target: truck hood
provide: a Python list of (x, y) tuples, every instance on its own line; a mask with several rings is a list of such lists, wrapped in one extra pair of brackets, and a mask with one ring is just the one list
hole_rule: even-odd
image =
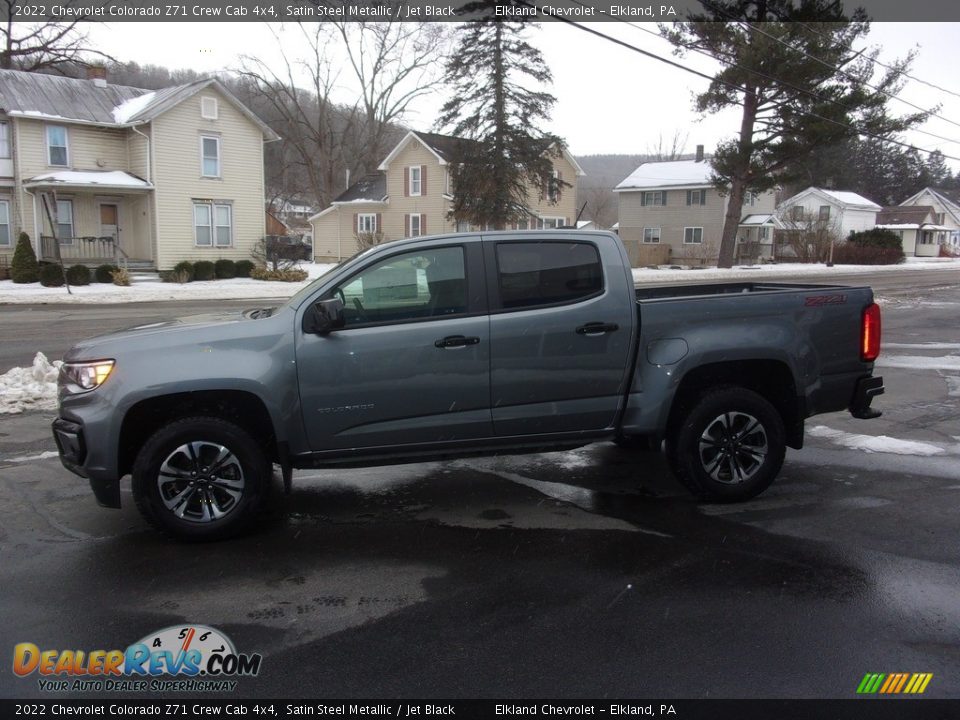
[[(74, 345), (65, 356), (67, 361), (94, 359), (104, 354), (106, 350), (121, 347), (128, 342), (136, 342), (147, 337), (157, 335), (167, 335), (192, 334), (199, 330), (208, 329), (208, 336), (212, 339), (222, 336), (236, 336), (236, 332), (225, 333), (221, 330), (212, 328), (222, 328), (239, 323), (253, 323), (269, 317), (277, 312), (280, 308), (255, 308), (214, 312), (192, 315), (151, 323), (139, 325), (86, 339)], [(174, 338), (170, 338), (170, 343), (175, 343)]]

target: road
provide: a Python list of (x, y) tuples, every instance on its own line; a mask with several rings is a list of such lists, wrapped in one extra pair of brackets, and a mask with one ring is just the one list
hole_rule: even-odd
[[(586, 697), (635, 698), (729, 697), (852, 698), (865, 672), (933, 672), (925, 697), (960, 698), (960, 524), (960, 379), (960, 285), (956, 278), (924, 271), (873, 280), (884, 303), (883, 418), (859, 422), (840, 412), (810, 420), (805, 450), (789, 450), (781, 478), (761, 498), (738, 506), (700, 505), (675, 484), (657, 453), (629, 453), (607, 443), (562, 453), (352, 470), (298, 472), (290, 497), (277, 492), (256, 534), (225, 543), (185, 546), (162, 538), (141, 523), (125, 482), (123, 510), (98, 509), (84, 481), (65, 472), (50, 452), (49, 412), (0, 418), (0, 651), (27, 640), (43, 648), (119, 649), (163, 627), (194, 622), (221, 628), (242, 651), (265, 654), (260, 676), (240, 680), (237, 697)], [(100, 307), (81, 310), (98, 329), (163, 317)], [(35, 678), (17, 678), (0, 662), (0, 697), (43, 697)], [(25, 308), (4, 308), (0, 330), (26, 331)], [(43, 339), (60, 327), (44, 306), (34, 336)]]

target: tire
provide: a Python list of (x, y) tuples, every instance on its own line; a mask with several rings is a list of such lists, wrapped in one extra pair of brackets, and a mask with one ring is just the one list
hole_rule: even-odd
[(264, 503), (271, 484), (272, 468), (259, 442), (241, 428), (227, 421), (210, 417), (191, 417), (172, 422), (155, 432), (139, 451), (132, 471), (134, 500), (141, 514), (155, 528), (178, 539), (190, 541), (218, 540), (233, 536), (246, 529)]
[(668, 443), (668, 458), (671, 469), (681, 482), (698, 497), (715, 502), (739, 502), (755, 497), (769, 487), (781, 469), (786, 449), (784, 425), (780, 414), (765, 398), (747, 389), (736, 387), (727, 387), (708, 392), (689, 412), (678, 427), (673, 441)]

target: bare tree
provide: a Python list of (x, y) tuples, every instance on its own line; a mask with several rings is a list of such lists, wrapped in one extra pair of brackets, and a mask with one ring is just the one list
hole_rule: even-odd
[(777, 211), (777, 215), (783, 228), (780, 232), (784, 244), (790, 253), (797, 261), (806, 263), (827, 262), (831, 256), (831, 249), (840, 239), (838, 225), (830, 218), (825, 218), (800, 206), (786, 206)]
[[(114, 60), (108, 54), (91, 48), (89, 38), (80, 19), (66, 21), (52, 20), (34, 23), (14, 22), (14, 8), (20, 4), (17, 0), (0, 0), (0, 5), (6, 18), (5, 22), (0, 23), (0, 69), (15, 69), (27, 71), (59, 71), (72, 67), (90, 65), (92, 61)], [(75, 0), (68, 0), (61, 5), (68, 7), (76, 5)]]
[(659, 134), (655, 145), (648, 145), (647, 149), (647, 153), (650, 157), (650, 161), (660, 162), (677, 160), (681, 158), (685, 150), (688, 139), (688, 133), (676, 129), (671, 139), (665, 139), (663, 133)]
[(617, 200), (611, 188), (600, 186), (595, 186), (584, 189), (581, 195), (582, 202), (586, 202), (586, 209), (584, 215), (595, 222), (598, 227), (607, 228), (615, 223), (618, 215)]

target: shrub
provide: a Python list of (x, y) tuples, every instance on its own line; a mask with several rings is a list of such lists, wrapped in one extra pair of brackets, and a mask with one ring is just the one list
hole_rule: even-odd
[(40, 268), (29, 238), (25, 232), (21, 232), (18, 238), (18, 242), (14, 253), (11, 265), (11, 277), (14, 283), (32, 283), (38, 281)]
[(162, 282), (184, 284), (190, 282), (190, 274), (184, 269), (177, 270), (163, 271), (158, 273)]
[(252, 271), (256, 266), (252, 261), (244, 259), (235, 262), (235, 276), (241, 278), (250, 277)]
[(185, 260), (178, 263), (174, 266), (173, 271), (175, 273), (179, 273), (186, 274), (187, 279), (182, 282), (189, 282), (193, 280), (195, 275), (193, 263)]
[(857, 232), (851, 232), (846, 242), (838, 244), (834, 249), (833, 259), (835, 263), (844, 264), (875, 265), (896, 264), (904, 261), (904, 257), (901, 238), (895, 233), (889, 230), (878, 228)]
[(68, 268), (66, 273), (67, 280), (70, 285), (82, 286), (90, 284), (91, 276), (90, 269), (84, 265), (75, 265)]
[(895, 232), (881, 228), (874, 228), (859, 232), (851, 232), (847, 239), (847, 243), (852, 243), (859, 247), (875, 247), (893, 249), (898, 248), (902, 248), (902, 243), (900, 237)]
[(306, 271), (297, 269), (271, 270), (261, 267), (256, 267), (250, 271), (250, 277), (254, 279), (261, 280), (291, 282), (301, 282), (307, 279), (308, 275)]
[(60, 287), (64, 285), (63, 271), (59, 265), (55, 264), (43, 264), (39, 270), (39, 277), (41, 285), (45, 287)]
[(216, 279), (231, 279), (236, 277), (236, 264), (233, 260), (227, 259), (218, 259), (214, 265)]
[(215, 267), (213, 262), (207, 261), (196, 261), (193, 266), (193, 279), (197, 281), (205, 281), (215, 279)]
[(129, 272), (125, 269), (118, 269), (112, 272), (112, 280), (114, 285), (123, 286), (131, 286), (131, 278)]
[(110, 264), (104, 264), (97, 267), (94, 272), (95, 281), (98, 283), (113, 283), (112, 273), (119, 268), (117, 266)]

